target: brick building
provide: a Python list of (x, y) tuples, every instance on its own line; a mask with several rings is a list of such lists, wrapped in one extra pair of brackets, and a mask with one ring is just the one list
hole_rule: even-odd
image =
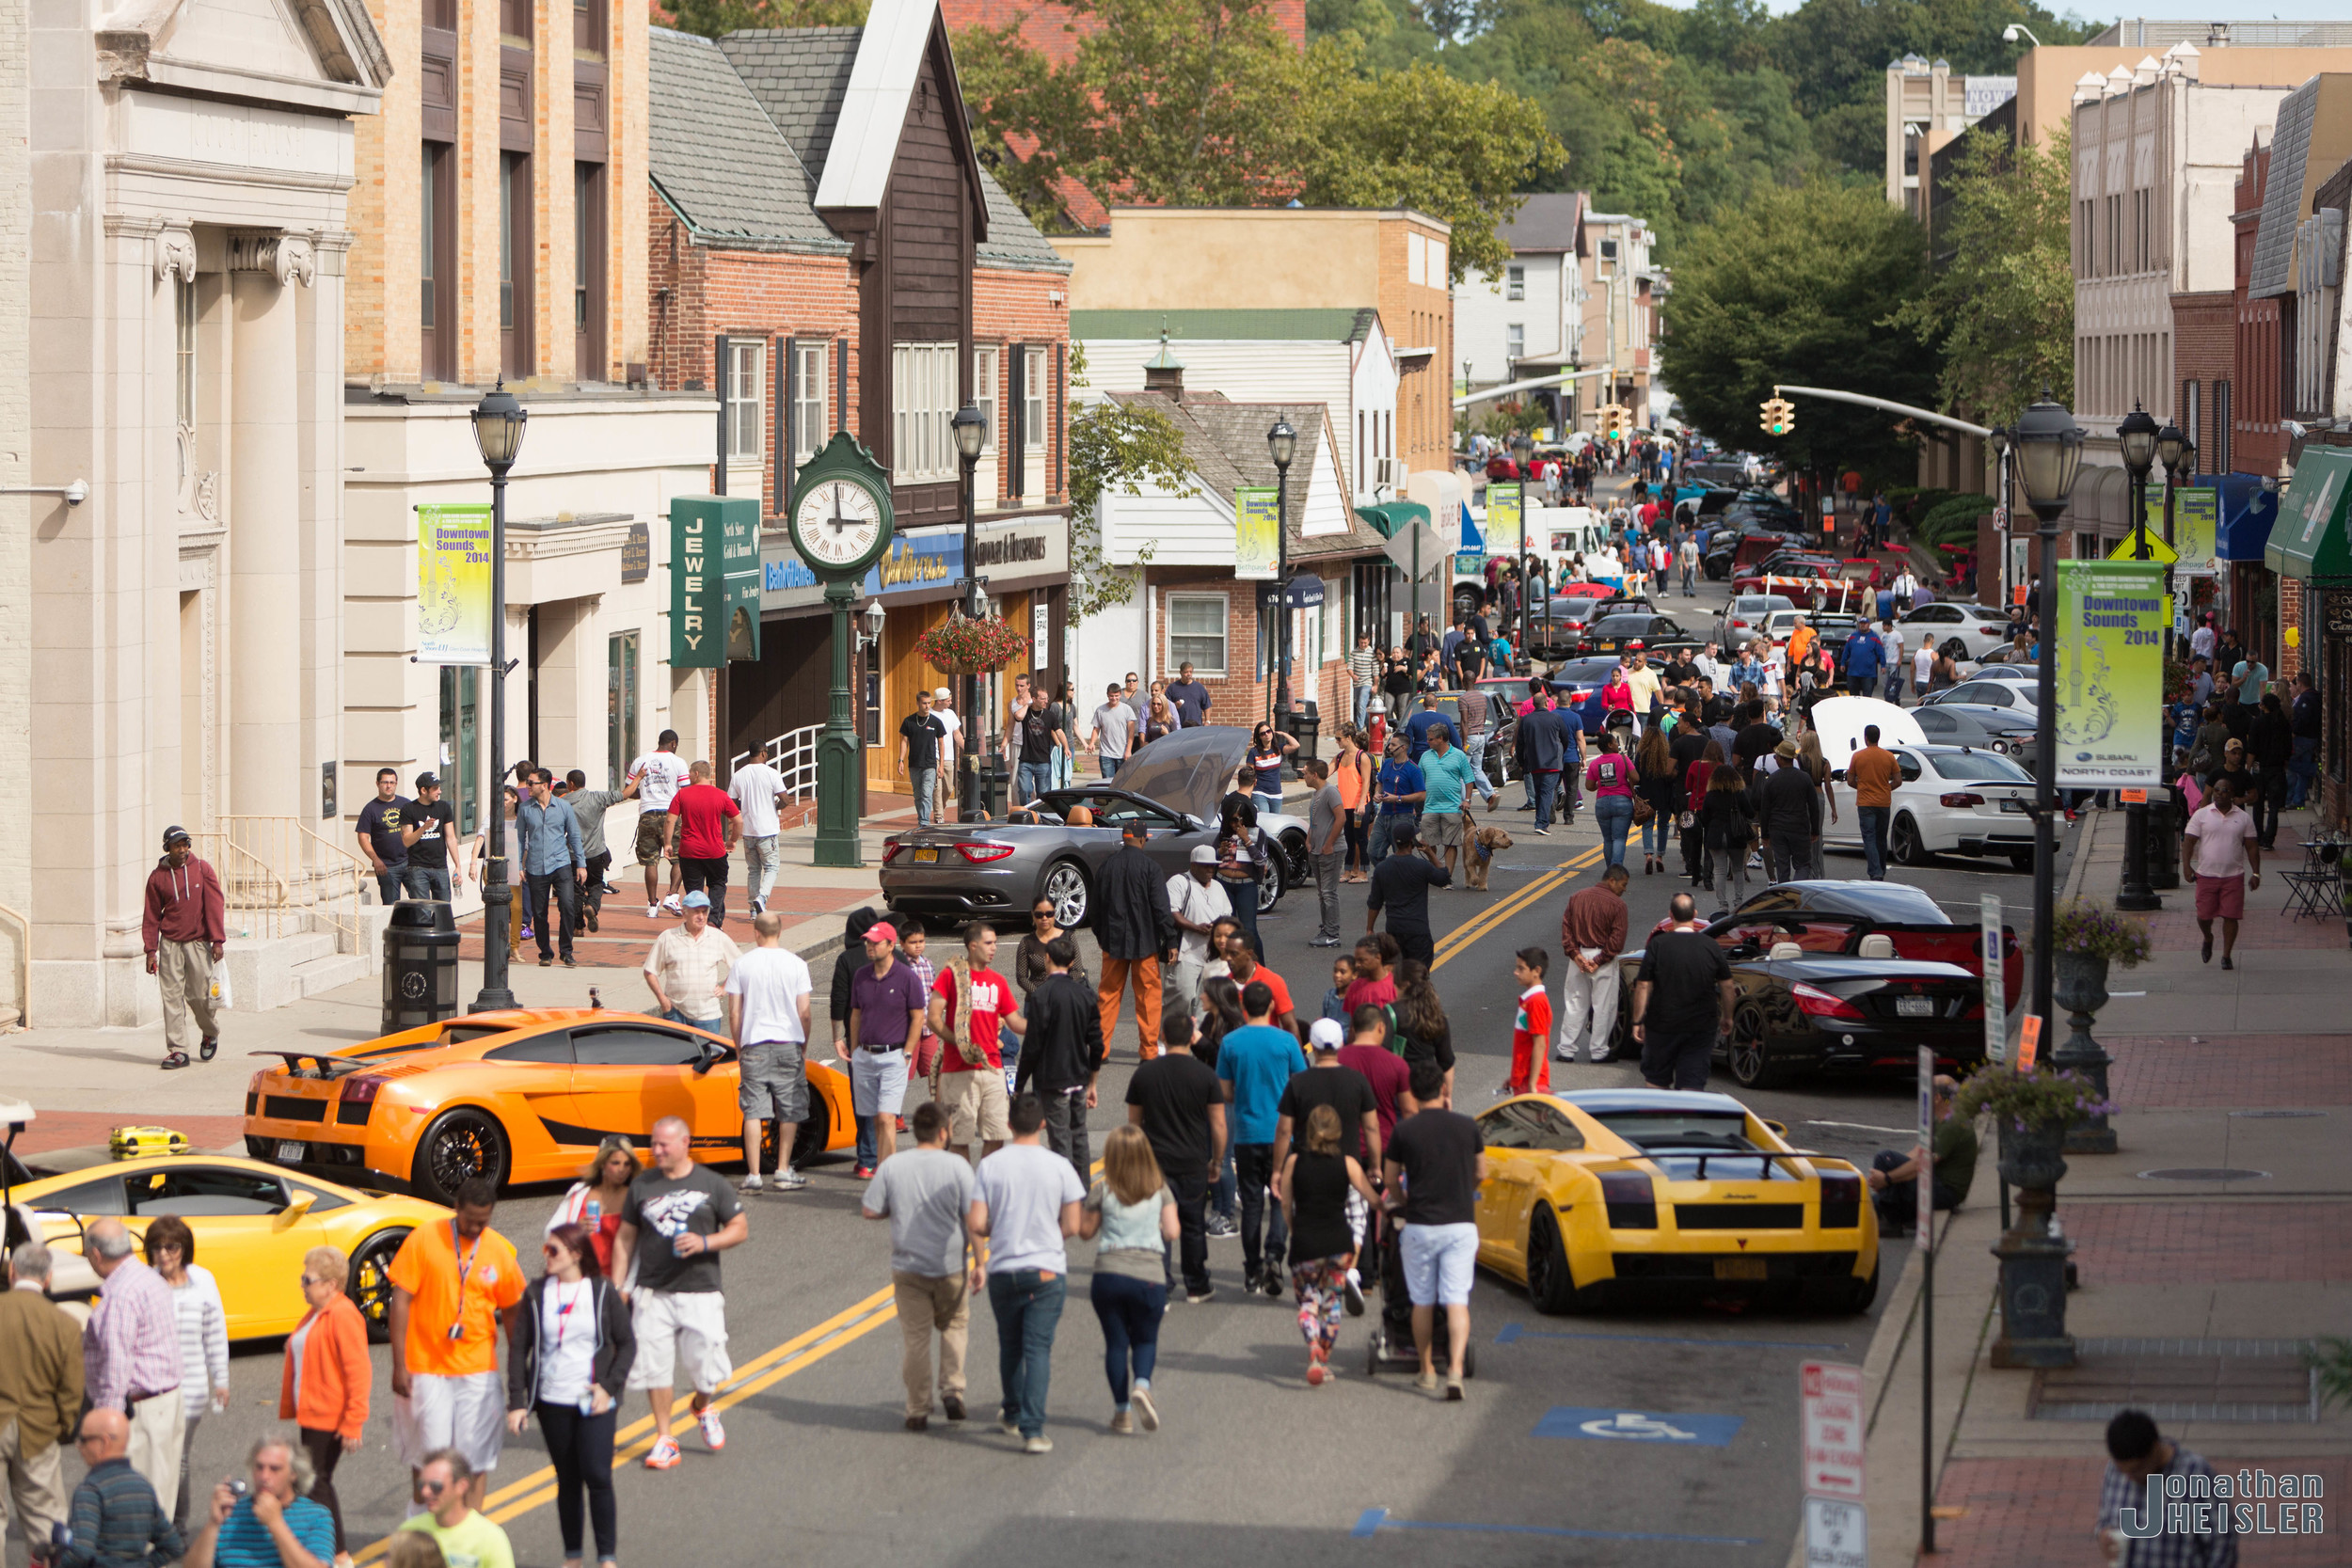
[(717, 42), (658, 28), (652, 32), (651, 369), (661, 384), (720, 391), (714, 485), (762, 500), (764, 659), (729, 671), (727, 752), (823, 724), (831, 678), (831, 625), (817, 579), (795, 555), (784, 528), (795, 471), (839, 429), (851, 433), (893, 472), (898, 543), (869, 577), (866, 597), (885, 610), (882, 640), (859, 645), (852, 700), (868, 746), (868, 787), (896, 788), (896, 727), (920, 688), (947, 683), (914, 653), (916, 637), (946, 618), (965, 573), (960, 468), (947, 420), (968, 402), (981, 409), (990, 436), (974, 477), (978, 567), (1007, 620), (1033, 631), (1027, 658), (1005, 673), (984, 699), (998, 720), (1012, 673), (1062, 679), (1067, 612), (1067, 265), (977, 166), (936, 0), (877, 4), (865, 26), (732, 33)]

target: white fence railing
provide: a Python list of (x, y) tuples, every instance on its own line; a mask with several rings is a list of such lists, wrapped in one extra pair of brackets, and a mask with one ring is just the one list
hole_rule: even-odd
[[(781, 774), (786, 793), (796, 800), (815, 800), (818, 787), (818, 741), (825, 726), (813, 723), (770, 738), (766, 743), (771, 753), (770, 764)], [(748, 751), (731, 756), (730, 769), (742, 766), (751, 754)]]
[(194, 834), (194, 849), (213, 864), (221, 882), (231, 934), (272, 939), (323, 927), (334, 931), (343, 951), (358, 951), (360, 939), (359, 916), (368, 868), (358, 858), (294, 817), (236, 816), (219, 817), (217, 829)]

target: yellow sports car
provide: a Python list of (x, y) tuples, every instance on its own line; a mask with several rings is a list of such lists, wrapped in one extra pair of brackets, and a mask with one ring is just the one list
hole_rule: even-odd
[(1514, 1098), (1479, 1116), (1488, 1171), (1476, 1200), (1481, 1263), (1526, 1286), (1536, 1307), (1551, 1314), (1613, 1307), (1638, 1287), (1762, 1287), (1796, 1291), (1812, 1306), (1852, 1313), (1867, 1309), (1878, 1289), (1878, 1229), (1863, 1173), (1850, 1162), (1792, 1149), (1777, 1129), (1725, 1094), (1613, 1089)]
[(30, 1180), (14, 1184), (9, 1195), (17, 1213), (28, 1213), (51, 1247), (79, 1255), (88, 1223), (104, 1216), (119, 1217), (135, 1235), (159, 1216), (175, 1215), (187, 1222), (196, 1243), (193, 1261), (210, 1270), (218, 1281), (230, 1339), (286, 1335), (296, 1327), (308, 1307), (299, 1284), (305, 1253), (315, 1246), (332, 1245), (351, 1259), (347, 1291), (381, 1338), (390, 1292), (386, 1271), (403, 1241), (414, 1227), (450, 1221), (451, 1211), (420, 1199), (344, 1186), (238, 1157), (198, 1155), (117, 1157), (101, 1148), (20, 1156)]

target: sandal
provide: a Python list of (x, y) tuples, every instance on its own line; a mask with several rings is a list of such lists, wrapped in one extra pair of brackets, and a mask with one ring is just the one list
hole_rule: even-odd
[(218, 1048), (218, 1041), (216, 1037), (206, 1037), (199, 1042), (199, 1059), (210, 1062), (215, 1057)]
[(174, 1049), (167, 1053), (160, 1065), (165, 1069), (183, 1069), (190, 1065), (190, 1058), (184, 1051)]

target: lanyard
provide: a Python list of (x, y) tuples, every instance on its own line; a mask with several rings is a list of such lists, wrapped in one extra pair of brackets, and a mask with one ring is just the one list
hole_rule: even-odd
[(581, 1295), (593, 1285), (592, 1281), (582, 1280), (575, 1291), (571, 1300), (557, 1302), (558, 1323), (555, 1345), (555, 1351), (560, 1354), (567, 1329), (567, 1320), (570, 1313), (580, 1302)]
[(467, 1283), (474, 1262), (478, 1258), (482, 1240), (478, 1236), (470, 1253), (461, 1254), (459, 1250), (460, 1238), (454, 1217), (451, 1220), (453, 1253), (459, 1264), (453, 1318), (447, 1336), (453, 1341), (462, 1339), (464, 1335), (464, 1300)]

